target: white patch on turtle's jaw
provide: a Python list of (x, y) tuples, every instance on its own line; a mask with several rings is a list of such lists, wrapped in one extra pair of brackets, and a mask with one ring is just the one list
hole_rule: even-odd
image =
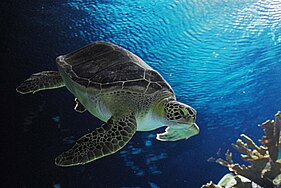
[(193, 124), (189, 126), (190, 134), (192, 136), (199, 134), (200, 130), (200, 128), (196, 125), (198, 124), (194, 123)]
[(187, 121), (186, 119), (180, 120), (172, 120), (166, 119), (164, 123), (165, 125), (178, 132), (179, 132), (178, 135), (179, 139), (177, 140), (183, 139), (187, 139), (198, 134), (199, 134), (200, 130), (196, 123), (195, 124), (196, 117), (190, 117)]
[(177, 129), (182, 132), (184, 138), (187, 139), (198, 134), (199, 134), (200, 130), (196, 123), (192, 123), (194, 124), (180, 124), (172, 126), (169, 126)]
[(156, 139), (162, 141), (176, 141), (184, 139), (187, 139), (198, 134), (199, 132), (199, 128), (195, 123), (193, 124), (180, 124), (168, 126), (165, 130), (165, 131), (166, 132), (157, 134)]

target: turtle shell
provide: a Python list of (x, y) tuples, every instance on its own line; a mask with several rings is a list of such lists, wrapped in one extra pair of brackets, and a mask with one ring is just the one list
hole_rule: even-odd
[(131, 52), (117, 45), (108, 42), (98, 41), (99, 42), (92, 43), (74, 52), (58, 57), (57, 62), (58, 66), (75, 82), (87, 88), (93, 88), (101, 90), (106, 89), (125, 89), (138, 92), (148, 93), (153, 93), (159, 90), (164, 89), (168, 90), (173, 93), (172, 89), (160, 74), (148, 65), (140, 58)]

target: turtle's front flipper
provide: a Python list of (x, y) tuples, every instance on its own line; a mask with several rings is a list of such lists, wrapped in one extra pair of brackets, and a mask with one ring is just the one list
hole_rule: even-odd
[(68, 166), (72, 166), (81, 164), (85, 164), (116, 152), (125, 146), (135, 133), (137, 128), (136, 120), (134, 116), (124, 116), (126, 117), (116, 118), (112, 117), (107, 123), (105, 123), (94, 131), (81, 137), (71, 149), (65, 152), (58, 156), (55, 160), (55, 164), (59, 166), (67, 167)]
[(86, 109), (80, 102), (76, 97), (75, 100), (76, 104), (74, 108), (76, 112), (82, 113), (86, 111)]
[(16, 88), (16, 91), (22, 94), (33, 93), (34, 93), (41, 90), (53, 89), (65, 86), (61, 76), (60, 75), (58, 71), (44, 71), (42, 72), (36, 73), (31, 75), (31, 77), (24, 81), (21, 85)]

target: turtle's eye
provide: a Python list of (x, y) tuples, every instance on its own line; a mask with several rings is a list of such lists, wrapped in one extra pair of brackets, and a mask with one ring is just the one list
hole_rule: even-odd
[(182, 109), (179, 109), (179, 113), (180, 113), (182, 117), (186, 117), (188, 115), (188, 111), (184, 108), (180, 108)]

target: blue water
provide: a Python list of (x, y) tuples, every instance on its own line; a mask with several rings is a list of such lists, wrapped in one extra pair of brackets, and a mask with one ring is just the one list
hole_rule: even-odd
[[(66, 169), (55, 167), (53, 163), (54, 157), (71, 146), (77, 138), (98, 126), (101, 122), (88, 114), (78, 114), (73, 110), (74, 102), (73, 96), (64, 89), (28, 96), (18, 96), (22, 106), (18, 111), (22, 116), (22, 123), (28, 131), (24, 142), (30, 149), (21, 149), (26, 152), (24, 161), (33, 158), (35, 164), (28, 167), (32, 174), (22, 177), (22, 186), (31, 187), (37, 183), (65, 187), (181, 187), (196, 188), (211, 180), (217, 182), (228, 170), (216, 164), (207, 162), (208, 157), (214, 156), (221, 147), (222, 155), (243, 132), (257, 141), (262, 135), (262, 130), (257, 125), (268, 119), (274, 119), (274, 114), (281, 109), (281, 2), (266, 0), (215, 0), (132, 0), (128, 1), (118, 0), (113, 1), (105, 0), (95, 1), (69, 0), (67, 1), (42, 1), (20, 7), (18, 25), (21, 29), (20, 43), (18, 51), (22, 54), (19, 63), (14, 66), (20, 76), (15, 82), (18, 84), (32, 73), (48, 69), (56, 69), (54, 61), (55, 57), (79, 48), (92, 41), (103, 40), (118, 44), (132, 51), (161, 73), (173, 88), (179, 101), (189, 104), (198, 111), (197, 122), (201, 130), (200, 134), (187, 140), (170, 143), (160, 142), (154, 139), (156, 133), (164, 130), (141, 133), (137, 133), (130, 143), (119, 153), (81, 167)], [(31, 147), (34, 140), (43, 144), (44, 150), (40, 145)], [(238, 155), (234, 154), (234, 160), (241, 162)], [(46, 135), (42, 138), (42, 131)], [(42, 178), (47, 174), (49, 178)], [(47, 127), (53, 124), (52, 129)], [(34, 150), (36, 155), (31, 155)]]

